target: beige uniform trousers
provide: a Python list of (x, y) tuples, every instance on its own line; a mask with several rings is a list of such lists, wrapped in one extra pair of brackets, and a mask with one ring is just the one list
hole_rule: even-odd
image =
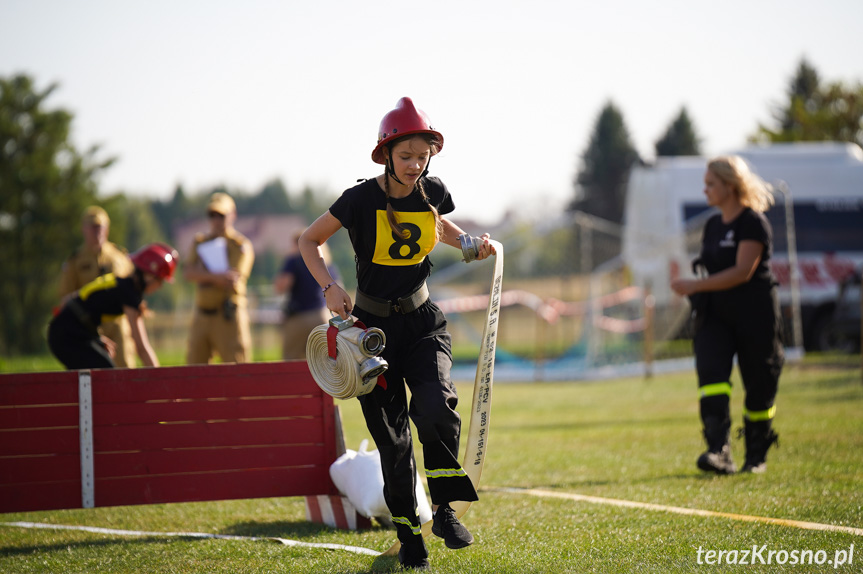
[(328, 322), (330, 314), (326, 307), (294, 314), (284, 320), (283, 327), (283, 339), (282, 356), (283, 360), (301, 360), (306, 358), (306, 344), (309, 335), (314, 328)]
[(244, 363), (252, 360), (251, 337), (248, 310), (244, 305), (237, 309), (234, 319), (226, 320), (221, 310), (213, 314), (206, 314), (196, 309), (190, 331), (187, 354), (187, 364), (208, 364), (215, 354), (219, 355), (222, 363)]

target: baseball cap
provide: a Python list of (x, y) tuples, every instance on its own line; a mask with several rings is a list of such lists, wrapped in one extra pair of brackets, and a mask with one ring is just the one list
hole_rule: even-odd
[(214, 212), (226, 215), (236, 210), (235, 202), (228, 194), (221, 192), (216, 192), (211, 195), (209, 203), (207, 207), (207, 212)]

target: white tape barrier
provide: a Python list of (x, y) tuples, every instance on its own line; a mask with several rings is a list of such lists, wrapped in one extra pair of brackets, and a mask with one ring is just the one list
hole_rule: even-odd
[[(481, 346), (474, 384), (471, 415), (462, 467), (478, 491), (489, 439), (491, 400), (496, 343), (500, 313), (504, 256), (503, 247), (499, 242), (490, 241), (496, 251), (495, 262), (482, 338)], [(450, 504), (458, 517), (463, 516), (470, 506), (469, 502), (457, 501)], [(425, 537), (431, 534), (432, 521), (427, 521), (422, 526), (422, 533)], [(397, 541), (384, 555), (396, 555), (401, 543)]]
[[(501, 295), (501, 307), (520, 305), (529, 308), (549, 324), (557, 322), (560, 317), (584, 316), (591, 306), (600, 310), (643, 298), (643, 290), (635, 286), (630, 286), (613, 293), (599, 297), (593, 300), (567, 303), (554, 298), (546, 300), (531, 292), (520, 290), (503, 291)], [(634, 333), (642, 331), (646, 328), (646, 322), (644, 318), (630, 320), (608, 317), (601, 314), (594, 315), (593, 326), (603, 330), (616, 333)], [(488, 295), (476, 295), (442, 300), (435, 302), (443, 312), (449, 314), (462, 313), (480, 310), (486, 307), (488, 300)]]
[(345, 545), (322, 543), (310, 543), (274, 537), (265, 537), (243, 536), (188, 532), (165, 532), (124, 530), (75, 525), (66, 525), (26, 522), (0, 522), (0, 526), (15, 527), (35, 529), (46, 529), (80, 531), (100, 534), (136, 537), (172, 537), (253, 541), (275, 541), (287, 546), (349, 551), (353, 553), (375, 556), (380, 556), (379, 552), (365, 548)]
[[(535, 294), (524, 290), (509, 290), (501, 293), (501, 307), (520, 305), (529, 308), (548, 323), (555, 323), (559, 317), (559, 311), (551, 305), (546, 303), (542, 298)], [(462, 313), (486, 309), (488, 304), (488, 295), (476, 295), (439, 300), (434, 303), (446, 314)]]

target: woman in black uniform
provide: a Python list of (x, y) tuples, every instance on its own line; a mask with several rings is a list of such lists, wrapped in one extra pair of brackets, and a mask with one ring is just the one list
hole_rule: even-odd
[(48, 332), (48, 342), (50, 350), (68, 369), (115, 368), (109, 344), (98, 332), (97, 328), (105, 318), (113, 318), (125, 313), (131, 327), (131, 333), (139, 356), (145, 366), (159, 366), (158, 360), (149, 342), (142, 316), (144, 295), (153, 293), (162, 286), (163, 281), (172, 281), (178, 255), (177, 251), (165, 244), (154, 243), (131, 255), (135, 270), (129, 277), (121, 278), (108, 274), (101, 276), (69, 296), (49, 325)]
[[(373, 162), (386, 166), (385, 173), (349, 189), (300, 236), (300, 249), (307, 266), (325, 294), (328, 309), (344, 318), (353, 312), (366, 326), (383, 329), (388, 341), (382, 356), (390, 365), (385, 374), (386, 386), (379, 385), (370, 393), (359, 397), (367, 426), (380, 452), (385, 486), (384, 495), (396, 525), (401, 546), (398, 558), (405, 568), (425, 568), (428, 554), (421, 532), (415, 496), (416, 465), (408, 416), (415, 423), (423, 448), (426, 473), (434, 512), (433, 533), (444, 539), (448, 548), (462, 548), (474, 542), (471, 534), (457, 519), (449, 502), (477, 500), (477, 492), (457, 460), (460, 434), (460, 419), (456, 410), (457, 394), (449, 375), (452, 363), (451, 340), (444, 315), (430, 299), (425, 282), (432, 268), (427, 255), (439, 241), (460, 249), (459, 237), (464, 232), (444, 216), (455, 208), (447, 187), (438, 178), (426, 176), (430, 158), (441, 150), (444, 136), (433, 129), (427, 116), (415, 107), (410, 98), (403, 98), (381, 121), (377, 144), (372, 153)], [(358, 285), (355, 308), (349, 296), (332, 278), (318, 248), (342, 227), (347, 228), (356, 257)], [(484, 259), (495, 252), (486, 235), (482, 239), (477, 259)], [(412, 397), (408, 406), (405, 384), (410, 388)]]
[(772, 252), (772, 228), (763, 213), (774, 203), (769, 187), (751, 171), (743, 158), (725, 155), (709, 162), (704, 178), (707, 203), (721, 211), (707, 221), (704, 231), (701, 254), (696, 263), (707, 271), (708, 277), (697, 279), (677, 279), (670, 285), (677, 294), (691, 296), (696, 318), (694, 347), (700, 392), (700, 412), (708, 450), (698, 458), (697, 465), (701, 470), (728, 475), (737, 471), (729, 446), (731, 375), (733, 359), (736, 353), (745, 392), (744, 427), (746, 454), (743, 472), (763, 473), (766, 469), (766, 452), (778, 439), (771, 426), (777, 409), (774, 404), (784, 357), (781, 335), (782, 328), (775, 280), (768, 265)]

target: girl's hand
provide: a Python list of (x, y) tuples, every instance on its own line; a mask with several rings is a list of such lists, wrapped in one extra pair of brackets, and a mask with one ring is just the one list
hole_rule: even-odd
[(496, 255), (496, 251), (493, 245), (489, 242), (490, 236), (487, 232), (480, 237), (482, 241), (479, 248), (479, 252), (475, 260), (482, 260), (492, 255)]
[(341, 319), (346, 320), (352, 311), (353, 307), (351, 299), (345, 290), (339, 284), (334, 284), (326, 290), (324, 294), (326, 299), (327, 307), (330, 311), (339, 315)]
[(116, 344), (114, 341), (103, 335), (100, 335), (100, 341), (107, 351), (110, 357), (113, 359), (116, 357)]

